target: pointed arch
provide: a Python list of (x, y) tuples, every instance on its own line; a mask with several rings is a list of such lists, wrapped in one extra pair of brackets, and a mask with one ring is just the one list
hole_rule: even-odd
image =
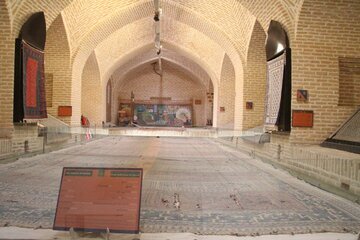
[(218, 108), (213, 110), (218, 112), (217, 121), (217, 127), (220, 128), (233, 129), (234, 127), (235, 100), (235, 70), (233, 65), (228, 55), (225, 55), (223, 61), (221, 76), (220, 80), (218, 98), (213, 100), (218, 102)]
[(95, 124), (100, 127), (103, 120), (104, 122), (103, 115), (103, 107), (106, 107), (103, 103), (103, 94), (101, 81), (99, 67), (95, 52), (93, 52), (88, 59), (83, 70), (82, 76), (81, 89), (81, 114), (85, 116), (89, 119), (91, 125)]
[[(246, 130), (263, 124), (264, 110), (265, 99), (266, 83), (266, 59), (265, 44), (266, 34), (259, 22), (256, 22), (254, 26), (248, 50), (247, 59), (247, 64), (244, 73), (244, 100), (243, 112), (244, 110), (243, 119), (243, 129)], [(248, 107), (246, 107), (246, 103), (248, 103)], [(252, 105), (252, 108), (249, 106)]]
[[(47, 95), (52, 92), (52, 99), (50, 99), (52, 104), (47, 106), (48, 113), (58, 118), (67, 123), (70, 123), (70, 117), (57, 117), (58, 106), (71, 106), (71, 77), (70, 50), (66, 30), (61, 13), (54, 21), (47, 32), (47, 38), (45, 48), (45, 69), (46, 85), (45, 87)], [(51, 85), (49, 81), (53, 81)]]

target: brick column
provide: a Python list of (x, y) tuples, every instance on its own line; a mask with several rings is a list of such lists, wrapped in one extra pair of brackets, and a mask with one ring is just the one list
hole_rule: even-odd
[(15, 40), (12, 38), (11, 25), (7, 9), (5, 5), (5, 1), (0, 1), (0, 14), (1, 18), (0, 25), (0, 85), (0, 138), (10, 138), (12, 134), (13, 130), (13, 98), (14, 76), (14, 54)]

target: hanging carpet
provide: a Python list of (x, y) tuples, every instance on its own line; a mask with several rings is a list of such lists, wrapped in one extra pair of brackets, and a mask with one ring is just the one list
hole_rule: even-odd
[(267, 84), (265, 108), (265, 128), (268, 130), (277, 130), (279, 115), (281, 99), (283, 83), (284, 73), (284, 69), (286, 61), (286, 52), (274, 59), (267, 62)]
[(24, 115), (24, 119), (39, 119), (47, 117), (46, 106), (44, 75), (44, 52), (34, 48), (24, 41), (22, 41), (22, 47), (23, 81), (23, 99)]

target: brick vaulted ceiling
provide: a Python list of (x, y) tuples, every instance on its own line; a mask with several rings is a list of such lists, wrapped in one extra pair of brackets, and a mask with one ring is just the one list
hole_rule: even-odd
[[(181, 65), (192, 65), (184, 59), (194, 59), (201, 67), (212, 69), (206, 74), (219, 78), (223, 57), (227, 54), (230, 58), (234, 66), (242, 66), (246, 64), (247, 54), (252, 32), (256, 21), (266, 30), (271, 19), (281, 22), (291, 37), (295, 35), (296, 22), (304, 0), (175, 0), (160, 0), (163, 11), (162, 26), (162, 39), (164, 46), (173, 47), (172, 51), (183, 49)], [(123, 63), (122, 59), (132, 57), (134, 52), (152, 43), (154, 38), (153, 23), (152, 19), (154, 8), (152, 0), (42, 0), (35, 1), (28, 0), (5, 0), (12, 26), (13, 36), (17, 35), (22, 24), (31, 13), (44, 10), (48, 29), (57, 16), (61, 13), (66, 30), (68, 43), (70, 51), (71, 61), (82, 69), (87, 59), (93, 51), (95, 51), (102, 76), (105, 80)]]

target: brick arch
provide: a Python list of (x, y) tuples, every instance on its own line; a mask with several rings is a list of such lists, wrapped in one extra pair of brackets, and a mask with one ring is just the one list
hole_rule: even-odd
[[(200, 79), (204, 81), (199, 84), (206, 85), (207, 89), (211, 83), (211, 86), (213, 81), (217, 87), (218, 81), (216, 75), (212, 73), (210, 68), (204, 67), (204, 62), (201, 66), (192, 59), (196, 59), (196, 57), (191, 55), (191, 53), (187, 53), (185, 49), (181, 49), (173, 43), (163, 42), (164, 47), (164, 51), (163, 58), (175, 64), (184, 69), (193, 75), (195, 79)], [(114, 84), (114, 89), (118, 88), (119, 81), (114, 82), (114, 74), (118, 79), (122, 79), (127, 73), (141, 65), (150, 61), (154, 60), (154, 54), (150, 54), (154, 51), (153, 47), (153, 43), (148, 43), (148, 44), (135, 50), (129, 54), (125, 56), (118, 62), (113, 65), (118, 70), (114, 70), (103, 76)], [(176, 54), (166, 54), (168, 50), (172, 51)], [(103, 84), (104, 87), (107, 84)], [(114, 110), (112, 108), (112, 113)], [(181, 58), (178, 56), (182, 56)]]
[(231, 62), (230, 58), (226, 54), (223, 60), (221, 76), (220, 82), (218, 90), (218, 98), (216, 95), (213, 100), (218, 102), (218, 108), (220, 109), (215, 108), (213, 112), (218, 111), (217, 120), (217, 127), (221, 128), (230, 129), (234, 129), (234, 125), (235, 117), (234, 118), (235, 110), (235, 71), (234, 67)]
[(8, 6), (4, 1), (0, 1), (0, 14), (1, 18), (0, 25), (1, 30), (0, 39), (1, 44), (0, 49), (1, 54), (0, 57), (0, 79), (1, 77), (0, 86), (0, 96), (1, 94), (0, 103), (0, 138), (4, 137), (9, 138), (11, 137), (13, 129), (13, 94), (14, 72), (7, 69), (13, 69), (14, 65), (14, 48), (5, 46), (13, 46), (14, 42), (11, 36), (12, 29), (11, 28), (11, 20), (10, 11), (8, 10)]
[[(112, 28), (117, 29), (123, 27), (121, 24), (129, 22), (132, 22), (136, 19), (130, 19), (139, 16), (124, 16), (125, 12), (120, 11), (115, 14), (115, 16), (111, 16), (96, 27), (93, 28), (93, 33), (88, 35), (82, 44), (81, 44), (73, 58), (73, 78), (72, 83), (73, 94), (72, 102), (75, 107), (80, 100), (78, 95), (76, 95), (77, 89), (77, 82), (79, 81), (80, 75), (79, 71), (83, 68), (84, 62), (87, 58), (92, 50), (113, 31), (105, 28), (109, 23), (108, 21), (112, 21), (114, 25), (110, 24)], [(222, 38), (221, 44), (233, 62), (233, 65), (238, 67), (235, 68), (236, 78), (236, 85), (238, 89), (241, 88), (243, 76), (242, 72), (242, 62), (237, 50), (228, 40), (228, 38), (220, 31), (215, 31), (216, 27), (212, 27), (208, 26), (208, 28), (205, 27), (204, 34), (210, 36), (210, 38), (213, 38), (213, 34), (218, 35), (221, 40)], [(179, 19), (173, 19), (181, 21), (184, 19), (180, 16), (173, 16)], [(150, 20), (153, 13), (148, 9), (149, 15), (148, 17)], [(184, 10), (180, 10), (185, 14), (192, 15)], [(145, 8), (144, 11), (146, 11), (146, 3), (145, 5), (141, 5)], [(201, 24), (201, 22), (195, 21), (196, 24)], [(137, 10), (142, 6), (136, 6)], [(207, 30), (211, 31), (211, 34), (208, 33)], [(203, 19), (203, 23), (207, 21)], [(186, 24), (188, 24), (185, 20)]]
[[(47, 38), (45, 48), (45, 70), (46, 76), (52, 76), (52, 86), (46, 85), (47, 96), (50, 90), (51, 91), (50, 87), (52, 87), (52, 93), (51, 106), (48, 105), (47, 109), (49, 114), (57, 117), (57, 115), (58, 106), (67, 106), (71, 105), (71, 88), (68, 86), (71, 86), (71, 69), (70, 56), (71, 54), (66, 31), (62, 16), (63, 15), (59, 15), (53, 22), (47, 32)], [(58, 117), (58, 118), (67, 123), (70, 123), (70, 117)]]
[[(129, 16), (128, 12), (132, 12), (129, 10), (123, 10), (116, 13), (106, 19), (93, 28), (91, 32), (83, 39), (78, 48), (74, 49), (74, 53), (73, 58), (77, 66), (82, 62), (87, 59), (87, 57), (96, 46), (110, 35), (114, 31), (142, 18), (145, 16), (131, 15)], [(240, 58), (237, 49), (231, 43), (226, 35), (222, 33), (222, 31), (215, 26), (211, 26), (211, 23), (206, 24), (202, 24), (208, 22), (204, 19), (190, 23), (185, 20), (192, 17), (191, 13), (181, 9), (181, 16), (172, 16), (175, 21), (183, 22), (187, 25), (193, 28), (198, 29), (202, 27), (196, 26), (192, 26), (188, 24), (205, 25), (201, 30), (202, 33), (208, 36), (212, 39), (219, 41), (221, 45), (235, 63), (236, 65), (241, 66), (241, 56)], [(149, 14), (145, 17), (150, 20), (153, 14), (153, 13), (146, 2), (146, 4), (131, 6), (138, 11)], [(169, 6), (169, 8), (173, 8), (173, 6)], [(107, 28), (107, 26), (111, 26), (111, 28)]]
[[(134, 52), (133, 49), (141, 49), (139, 46), (148, 46), (153, 49), (155, 55), (154, 42), (153, 44), (154, 35), (152, 22), (147, 19), (143, 19), (137, 21), (118, 30), (97, 46), (96, 51), (101, 63), (101, 70), (104, 74), (103, 80), (106, 81), (111, 73), (118, 67), (116, 66), (123, 63), (121, 62), (133, 61), (133, 58), (140, 54), (138, 50)], [(178, 34), (174, 35), (165, 32), (162, 36), (163, 45), (182, 55), (192, 58), (194, 62), (201, 61), (203, 68), (213, 72), (215, 76), (211, 78), (214, 80), (219, 78), (221, 71), (221, 64), (224, 53), (220, 46), (203, 34), (191, 28), (184, 24), (169, 20), (167, 24), (163, 26), (165, 28), (178, 29)], [(127, 33), (129, 29), (133, 29), (137, 32), (141, 32), (138, 37), (127, 37)], [(137, 26), (132, 27), (133, 24)], [(203, 45), (205, 41), (207, 44)], [(125, 58), (127, 55), (130, 57)]]
[[(240, 89), (243, 79), (242, 63), (246, 61), (247, 48), (247, 44), (250, 40), (252, 26), (256, 16), (264, 27), (270, 18), (277, 20), (285, 25), (287, 29), (292, 29), (292, 18), (287, 7), (290, 4), (277, 0), (267, 1), (267, 5), (260, 1), (242, 1), (228, 0), (220, 4), (216, 1), (204, 5), (200, 4), (195, 1), (176, 1), (166, 0), (163, 7), (167, 12), (172, 13), (171, 17), (177, 21), (182, 22), (200, 31), (209, 36), (222, 45), (235, 67), (236, 77), (236, 88)], [(153, 12), (152, 1), (148, 0), (135, 2), (137, 3), (125, 1), (115, 8), (111, 8), (103, 2), (99, 1), (93, 2), (81, 0), (72, 1), (70, 0), (60, 2), (53, 0), (49, 0), (44, 8), (40, 2), (33, 3), (28, 0), (18, 5), (19, 1), (15, 2), (14, 6), (14, 18), (13, 25), (17, 32), (27, 15), (35, 11), (44, 10), (47, 20), (48, 28), (61, 10), (66, 18), (67, 31), (71, 32), (71, 25), (75, 26), (75, 32), (80, 32), (84, 29), (93, 29), (93, 32), (86, 32), (78, 38), (70, 38), (71, 51), (74, 49), (73, 62), (80, 71), (74, 71), (72, 79), (78, 79), (72, 83), (72, 105), (78, 105), (79, 100), (76, 94), (79, 90), (77, 82), (81, 77), (81, 72), (86, 60), (98, 43), (112, 32), (114, 31), (110, 28), (106, 27), (115, 22), (119, 22), (116, 28), (140, 18), (152, 16)], [(99, 7), (104, 5), (105, 9), (100, 17), (101, 18), (93, 17), (97, 21), (94, 28), (82, 28), (80, 23), (89, 22), (90, 18), (82, 18), (82, 15), (76, 14), (90, 9), (91, 3)], [(80, 39), (80, 44), (73, 43), (73, 39)], [(107, 19), (105, 15), (112, 12), (111, 16)], [(147, 7), (138, 8), (147, 4)], [(103, 32), (99, 32), (98, 29), (103, 29)], [(223, 18), (229, 18), (225, 22)], [(241, 30), (236, 26), (241, 26)], [(77, 122), (76, 117), (73, 121)], [(210, 6), (210, 12), (207, 6)]]
[(51, 26), (52, 22), (56, 19), (63, 9), (70, 4), (74, 0), (62, 0), (60, 1), (56, 0), (52, 0), (46, 1), (45, 6), (42, 1), (24, 0), (6, 0), (9, 6), (11, 6), (12, 22), (13, 34), (12, 32), (13, 37), (17, 37), (22, 26), (31, 15), (36, 12), (43, 11), (45, 15), (47, 30)]
[[(246, 18), (252, 15), (256, 17), (264, 28), (266, 29), (270, 19), (276, 20), (284, 24), (289, 32), (292, 32), (292, 28), (293, 22), (296, 18), (303, 0), (278, 0), (256, 1), (245, 0), (239, 1), (232, 0), (207, 2), (209, 4), (201, 4), (196, 1), (190, 1), (176, 1), (177, 5), (181, 5), (191, 9), (209, 19), (213, 22), (225, 20), (226, 23), (232, 22), (237, 18), (247, 15)], [(90, 27), (96, 24), (98, 20), (112, 11), (127, 7), (134, 2), (124, 1), (108, 1), (104, 2), (100, 1), (68, 0), (59, 1), (57, 0), (48, 0), (45, 6), (41, 1), (21, 0), (6, 0), (6, 5), (8, 6), (10, 14), (14, 20), (14, 29), (19, 30), (22, 24), (30, 14), (40, 10), (45, 12), (48, 28), (61, 11), (68, 12), (67, 16), (72, 20), (68, 22), (69, 29), (74, 28), (88, 29), (82, 25), (89, 23)], [(100, 9), (98, 16), (92, 13), (87, 17), (86, 16), (81, 19), (75, 19), (79, 12), (89, 12), (93, 9)], [(234, 25), (229, 26), (224, 25), (224, 30), (227, 26), (227, 30), (235, 29), (234, 34), (244, 34)], [(142, 14), (141, 12), (135, 11), (134, 14)], [(74, 39), (79, 39), (79, 35), (76, 35)], [(167, 0), (166, 2), (171, 2), (175, 3), (175, 1)], [(146, 1), (137, 1), (141, 3)], [(238, 14), (231, 12), (239, 12)]]
[[(150, 87), (146, 83), (149, 80), (156, 82), (153, 86), (151, 84), (150, 89), (146, 88), (149, 93), (143, 94), (141, 99), (145, 100), (160, 93), (159, 89), (158, 80), (161, 78), (153, 72), (151, 64), (157, 60), (155, 59), (144, 59), (144, 61), (135, 65), (123, 68), (121, 66), (118, 71), (113, 75), (110, 80), (113, 84), (116, 80), (116, 85), (113, 89), (113, 97), (112, 102), (114, 103), (112, 107), (112, 122), (115, 123), (116, 115), (119, 105), (119, 97), (127, 99), (130, 97), (130, 91), (135, 91), (145, 92), (142, 90), (144, 86)], [(171, 96), (174, 100), (184, 99), (184, 96), (188, 97), (189, 96), (197, 96), (201, 95), (202, 102), (203, 102), (201, 106), (194, 106), (199, 108), (197, 112), (202, 111), (205, 113), (205, 108), (210, 106), (206, 103), (205, 104), (207, 86), (190, 71), (184, 67), (173, 61), (169, 61), (164, 57), (163, 62), (164, 77), (163, 82), (164, 86), (163, 90), (166, 97)], [(195, 113), (195, 124), (205, 126), (206, 122), (205, 114), (199, 115)], [(128, 86), (142, 86), (139, 88), (129, 88)], [(174, 76), (178, 76), (182, 76), (180, 79), (176, 77), (173, 79)], [(177, 87), (176, 88), (172, 87), (174, 83)], [(132, 81), (138, 82), (136, 84), (132, 83)], [(170, 92), (174, 94), (167, 95)], [(172, 82), (170, 85), (168, 81)], [(187, 89), (186, 92), (182, 90)]]
[[(265, 31), (266, 32), (269, 27), (270, 21), (273, 20), (280, 22), (284, 27), (284, 28), (288, 33), (290, 38), (292, 39), (295, 33), (295, 29), (294, 27), (296, 18), (300, 10), (301, 6), (300, 2), (304, 0), (274, 0), (272, 1), (267, 1), (262, 3), (262, 6), (259, 6), (261, 1), (242, 1), (242, 3), (256, 18), (256, 19)], [(251, 30), (249, 33), (249, 40), (247, 43), (249, 44), (250, 39), (251, 35)]]
[[(255, 19), (255, 17), (237, 1), (233, 0), (227, 0), (220, 2), (214, 1), (213, 4), (200, 4), (195, 1), (178, 1), (166, 0), (161, 3), (165, 17), (169, 17), (185, 23), (201, 31), (215, 39), (219, 42), (231, 42), (232, 45), (237, 45), (239, 50), (243, 50), (251, 30), (251, 26)], [(76, 52), (78, 48), (82, 45), (87, 35), (92, 35), (91, 31), (79, 31), (79, 29), (90, 29), (105, 22), (108, 24), (101, 30), (106, 30), (106, 34), (122, 26), (141, 18), (147, 17), (151, 18), (153, 14), (153, 5), (151, 0), (139, 1), (133, 4), (122, 7), (112, 4), (112, 0), (102, 3), (89, 2), (84, 3), (85, 6), (73, 4), (63, 12), (68, 23), (67, 25), (70, 33), (69, 37), (73, 45), (73, 51)], [(89, 14), (92, 6), (101, 9), (93, 14), (99, 14), (94, 16)], [(77, 16), (76, 11), (81, 10), (81, 15)], [(121, 12), (121, 17), (117, 16), (116, 12)], [(107, 11), (107, 14), (102, 13), (101, 10)], [(117, 19), (111, 20), (112, 16)], [(244, 51), (240, 51), (241, 56)]]
[[(195, 65), (198, 64), (188, 59), (184, 60), (187, 62), (177, 60), (175, 55), (174, 57), (170, 54), (166, 54), (162, 56), (162, 60), (164, 60), (178, 66), (180, 68), (187, 72), (194, 79), (199, 80), (199, 84), (204, 86), (208, 85), (211, 81), (211, 77), (199, 66), (189, 66), (190, 64)], [(147, 52), (140, 56), (135, 58), (134, 61), (128, 62), (122, 65), (118, 65), (118, 69), (113, 72), (112, 77), (117, 76), (117, 79), (125, 80), (122, 77), (137, 68), (145, 64), (158, 62), (158, 57), (153, 56), (152, 52)], [(199, 70), (204, 72), (201, 75), (193, 72), (195, 68), (200, 68)], [(114, 88), (116, 88), (123, 83), (120, 81), (116, 81)], [(111, 79), (109, 77), (109, 82)]]
[[(244, 50), (251, 36), (252, 24), (256, 17), (266, 30), (270, 20), (276, 20), (282, 23), (289, 32), (292, 32), (294, 21), (296, 17), (301, 0), (292, 1), (286, 0), (273, 0), (261, 1), (253, 1), (245, 0), (241, 1), (231, 0), (209, 2), (205, 4), (192, 0), (181, 1), (165, 0), (162, 3), (165, 15), (168, 14), (180, 16), (183, 21), (199, 22), (203, 25), (203, 18), (210, 22), (231, 39), (235, 45), (239, 45), (239, 50)], [(148, 11), (153, 12), (153, 6), (152, 1), (147, 0), (143, 1), (138, 1), (132, 4), (128, 1), (108, 1), (104, 2), (100, 1), (93, 2), (77, 0), (64, 10), (64, 14), (67, 19), (71, 42), (74, 42), (75, 49), (80, 45), (80, 41), (89, 33), (85, 31), (80, 31), (77, 29), (90, 29), (100, 23), (101, 19), (118, 11), (124, 10), (125, 22), (133, 16), (139, 17), (146, 15)], [(146, 12), (140, 8), (133, 8), (134, 5), (140, 6), (144, 4), (149, 8)], [(191, 17), (189, 18), (182, 10), (186, 12), (191, 12)], [(240, 51), (240, 54), (246, 54), (246, 51)], [(94, 12), (91, 10), (95, 8), (99, 11)], [(199, 26), (200, 30), (204, 26)], [(80, 10), (81, 14), (77, 14)]]
[[(152, 63), (157, 62), (157, 58), (150, 58), (148, 59), (144, 59), (144, 61), (138, 63), (131, 66), (125, 66), (125, 70), (122, 66), (117, 70), (109, 81), (115, 82), (114, 90), (121, 88), (122, 85), (126, 84), (126, 80), (129, 75), (131, 75), (144, 65), (148, 65)], [(206, 87), (206, 85), (201, 78), (200, 80), (198, 75), (197, 77), (190, 69), (189, 69), (183, 66), (182, 64), (172, 60), (172, 59), (163, 58), (164, 62), (172, 65), (177, 67), (180, 71), (185, 72), (191, 79), (195, 80), (196, 84), (204, 88)], [(113, 79), (116, 78), (115, 80)]]
[(244, 104), (243, 109), (243, 129), (245, 130), (259, 126), (263, 125), (264, 111), (265, 98), (266, 84), (266, 55), (265, 46), (266, 34), (263, 28), (259, 22), (256, 22), (253, 29), (251, 40), (249, 44), (248, 52), (247, 57), (247, 64), (245, 68), (244, 79), (244, 86), (243, 103), (251, 102), (254, 108), (250, 109), (246, 109), (246, 104)]
[[(196, 69), (200, 69), (206, 73), (206, 74), (211, 80), (214, 86), (217, 87), (219, 81), (217, 76), (211, 69), (207, 63), (198, 58), (192, 53), (187, 49), (179, 47), (175, 43), (171, 42), (163, 42), (164, 50), (169, 50), (175, 52), (179, 55), (184, 57), (189, 62), (193, 63), (193, 68), (188, 70), (191, 71)], [(101, 78), (106, 81), (116, 70), (130, 62), (131, 65), (136, 65), (142, 59), (136, 59), (136, 57), (144, 53), (152, 50), (154, 53), (153, 43), (148, 43), (142, 47), (135, 49), (117, 60)], [(168, 56), (167, 58), (172, 61), (172, 58)], [(184, 64), (179, 64), (182, 65)]]
[(98, 125), (96, 126), (101, 126), (101, 122), (106, 120), (104, 115), (103, 117), (103, 110), (105, 107), (105, 103), (103, 97), (104, 94), (107, 95), (98, 89), (102, 89), (102, 85), (101, 80), (100, 71), (97, 59), (94, 51), (87, 60), (82, 73), (81, 92), (81, 113), (89, 119), (91, 126)]

